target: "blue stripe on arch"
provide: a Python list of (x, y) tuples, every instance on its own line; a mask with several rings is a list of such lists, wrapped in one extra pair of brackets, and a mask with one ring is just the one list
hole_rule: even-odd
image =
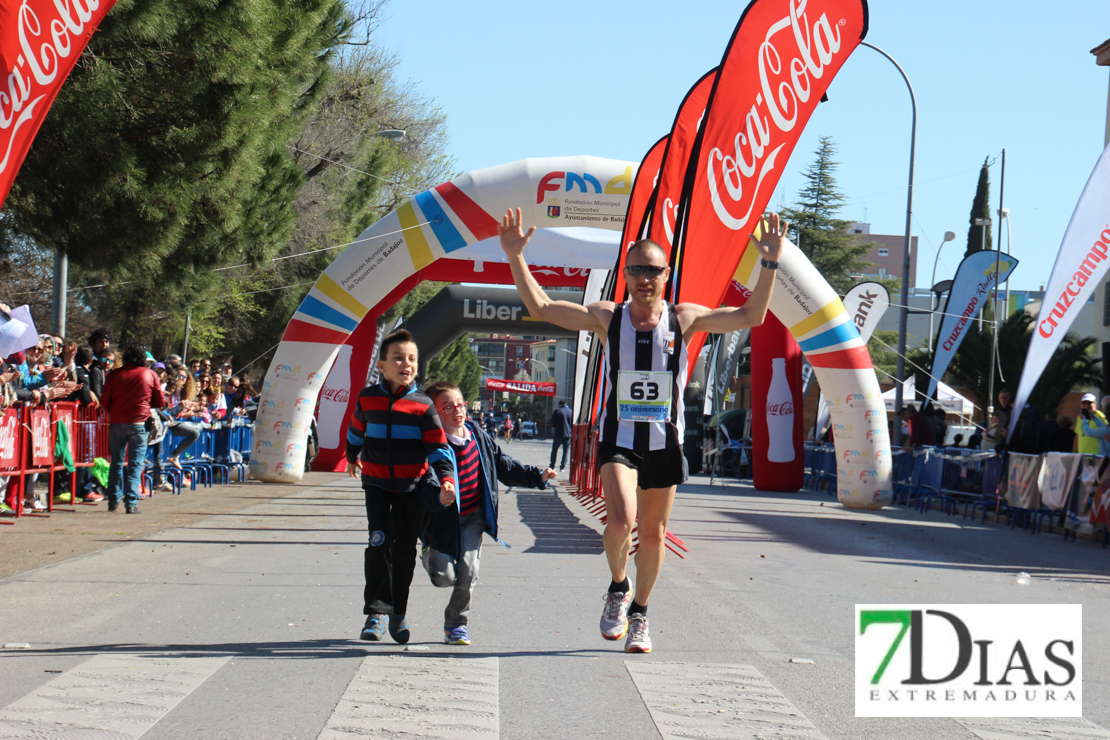
[(798, 344), (804, 353), (843, 343), (860, 336), (852, 321), (845, 321), (839, 325)]
[(444, 251), (449, 253), (467, 246), (466, 241), (454, 226), (438, 202), (429, 190), (414, 196), (422, 212), (430, 223), (431, 228)]
[(310, 295), (304, 299), (298, 310), (298, 312), (352, 332), (358, 325), (358, 321), (347, 316)]

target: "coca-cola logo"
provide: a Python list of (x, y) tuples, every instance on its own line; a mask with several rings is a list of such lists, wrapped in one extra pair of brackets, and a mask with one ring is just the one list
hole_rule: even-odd
[(322, 398), (323, 400), (335, 403), (343, 404), (348, 402), (350, 397), (350, 392), (348, 388), (336, 389), (325, 387), (322, 392)]
[(0, 429), (0, 460), (6, 463), (12, 462), (16, 459), (15, 450), (16, 434), (17, 428), (15, 416), (6, 416)]
[[(811, 79), (820, 79), (834, 56), (841, 48), (841, 33), (831, 25), (824, 13), (810, 26), (806, 12), (806, 2), (788, 0), (789, 14), (770, 26), (758, 50), (760, 90), (743, 120), (743, 129), (734, 133), (732, 154), (726, 154), (718, 147), (711, 148), (706, 155), (705, 168), (712, 206), (722, 224), (733, 231), (745, 228), (752, 214), (762, 182), (775, 168), (777, 154), (787, 145), (786, 141), (771, 149), (776, 132), (789, 133), (798, 122), (799, 104), (807, 102), (813, 93)], [(792, 39), (793, 46), (789, 61), (785, 61), (775, 42), (789, 44)], [(723, 183), (728, 203), (723, 200), (718, 189), (718, 182)], [(787, 29), (792, 32), (779, 39), (774, 37)]]
[[(11, 155), (20, 129), (33, 122), (38, 104), (50, 95), (48, 87), (62, 83), (58, 77), (64, 60), (79, 53), (84, 44), (82, 38), (88, 31), (86, 27), (100, 6), (99, 0), (87, 0), (83, 3), (64, 0), (53, 0), (54, 13), (41, 19), (31, 7), (28, 0), (24, 0), (17, 13), (17, 33), (20, 53), (9, 56), (16, 64), (7, 71), (5, 92), (0, 92), (0, 131), (6, 140), (2, 142), (3, 156), (0, 160), (0, 172), (4, 172), (12, 161)], [(41, 2), (39, 12), (46, 4)]]
[(771, 404), (767, 405), (767, 414), (770, 416), (782, 416), (793, 415), (794, 409), (792, 401), (784, 401), (779, 403)]

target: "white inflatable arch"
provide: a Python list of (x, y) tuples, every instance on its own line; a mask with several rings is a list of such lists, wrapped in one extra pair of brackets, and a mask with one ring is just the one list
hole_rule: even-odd
[[(610, 269), (615, 261), (636, 164), (587, 156), (529, 159), (471, 172), (417, 195), (363, 232), (322, 274), (289, 323), (264, 380), (250, 464), (252, 477), (269, 482), (298, 483), (304, 474), (304, 439), (321, 389), (342, 344), (370, 310), (407, 279), (441, 259), (470, 260), (478, 264), (504, 261), (495, 233), (499, 217), (510, 207), (522, 207), (525, 224), (539, 227), (525, 255), (531, 265), (585, 269)], [(838, 498), (845, 506), (875, 509), (891, 501), (891, 464), (885, 409), (867, 351), (837, 295), (795, 247), (784, 255), (770, 310), (791, 329), (818, 376), (833, 416), (838, 464)], [(757, 276), (755, 250), (748, 250), (735, 275), (742, 282), (752, 286)]]

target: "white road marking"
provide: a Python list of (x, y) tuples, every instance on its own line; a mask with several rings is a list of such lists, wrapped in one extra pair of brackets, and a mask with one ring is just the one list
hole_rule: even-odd
[(1110, 733), (1102, 727), (1082, 718), (959, 718), (955, 720), (983, 740), (1024, 740), (1028, 739), (1045, 740), (1086, 740), (1110, 738)]
[(430, 740), (469, 740), (473, 738), (494, 739), (499, 738), (499, 678), (497, 658), (438, 657), (399, 654), (395, 655), (371, 655), (364, 660), (317, 740), (349, 740), (353, 738), (420, 738)]
[(231, 656), (217, 657), (174, 657), (139, 655), (97, 655), (61, 675), (0, 711), (0, 737), (42, 740), (78, 738), (92, 740), (133, 740), (140, 737), (229, 660)]
[(825, 736), (764, 677), (751, 665), (660, 663), (626, 660), (625, 665), (647, 707), (663, 740), (696, 737), (701, 738), (809, 740), (824, 740)]

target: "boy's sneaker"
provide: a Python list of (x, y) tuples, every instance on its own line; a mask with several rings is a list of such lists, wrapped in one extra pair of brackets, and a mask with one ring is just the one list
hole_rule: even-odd
[(632, 601), (634, 589), (630, 589), (627, 593), (608, 593), (604, 594), (605, 605), (600, 622), (600, 628), (603, 638), (610, 640), (618, 640), (625, 636), (628, 630), (628, 622), (627, 613)]
[(84, 502), (98, 502), (104, 500), (105, 497), (101, 494), (97, 492), (93, 491), (85, 494), (83, 498)]
[(410, 631), (406, 620), (405, 615), (389, 615), (388, 620), (388, 626), (389, 632), (394, 641), (400, 644), (404, 644), (408, 642), (410, 638)]
[(445, 637), (444, 641), (446, 644), (465, 645), (471, 645), (466, 626), (460, 626), (452, 629), (445, 630)]
[(625, 651), (631, 653), (651, 653), (652, 646), (649, 634), (648, 619), (646, 615), (640, 614), (634, 614), (628, 617), (628, 634), (625, 646)]
[(366, 641), (381, 641), (386, 631), (386, 619), (385, 615), (379, 614), (373, 614), (368, 616), (360, 635), (360, 639)]

